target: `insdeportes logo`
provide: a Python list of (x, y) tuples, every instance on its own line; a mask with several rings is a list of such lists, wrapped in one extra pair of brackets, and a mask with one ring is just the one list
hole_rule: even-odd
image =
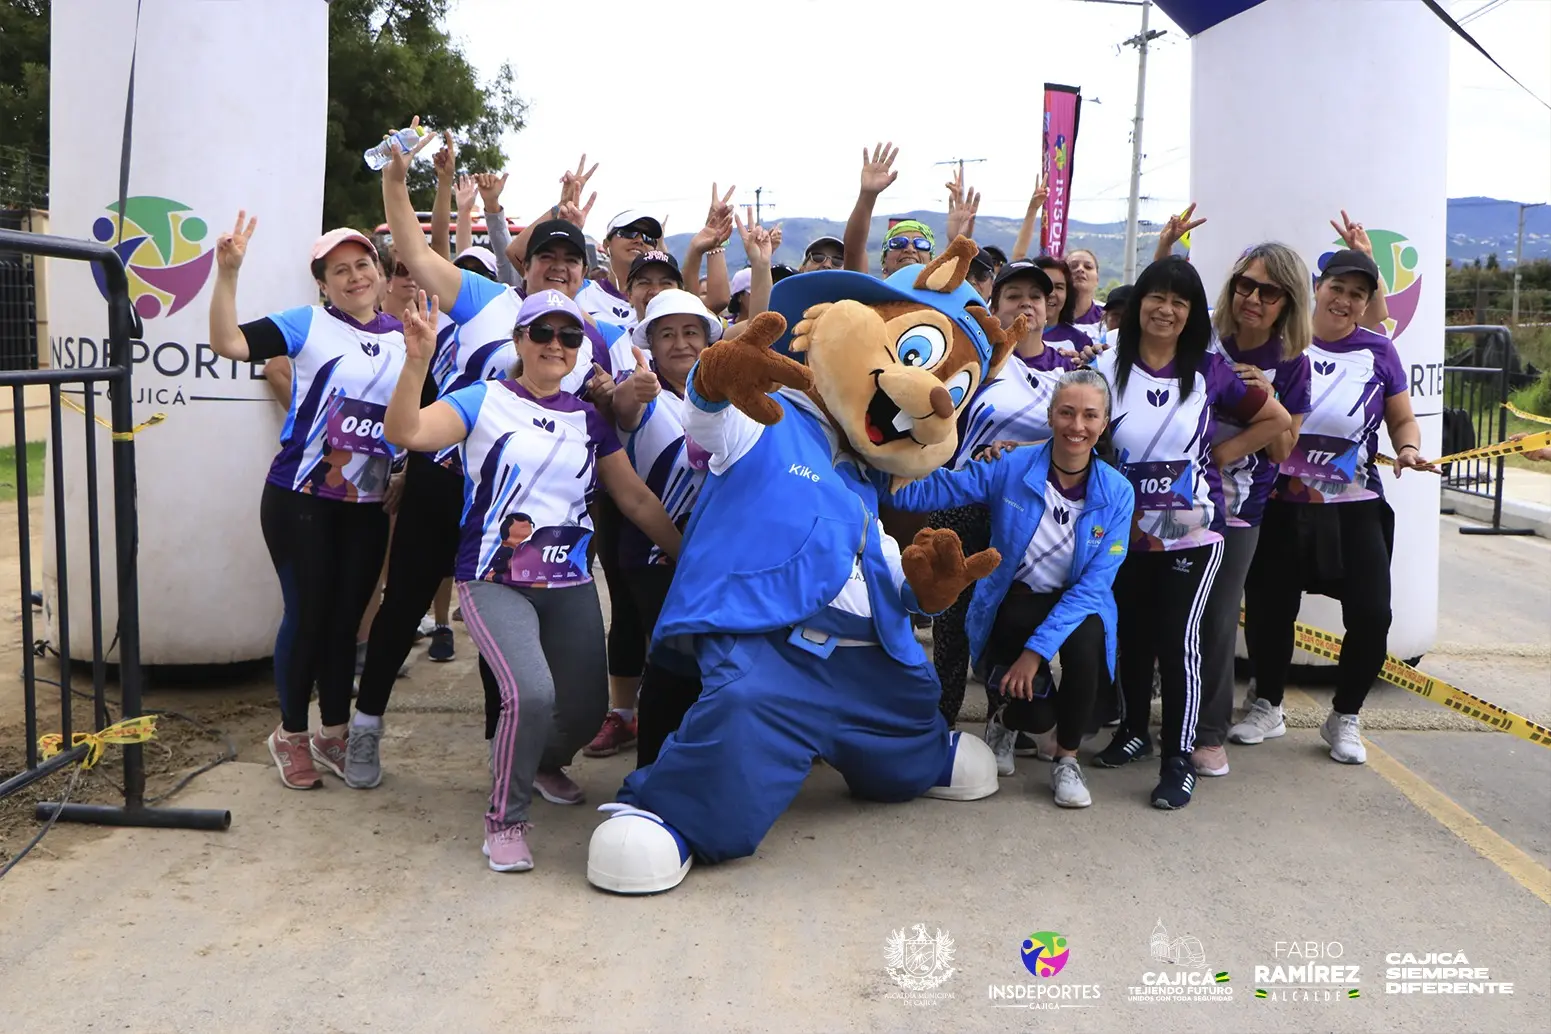
[[(1373, 250), (1373, 257), (1384, 283), (1389, 319), (1385, 323), (1392, 339), (1398, 339), (1411, 322), (1417, 310), (1421, 287), (1422, 275), (1417, 272), (1420, 262), (1419, 252), (1405, 235), (1390, 230), (1367, 230)], [(1320, 256), (1317, 265), (1321, 271), (1336, 252), (1331, 249)], [(1343, 241), (1333, 241), (1335, 248), (1344, 247)]]
[(1059, 974), (1069, 961), (1070, 955), (1067, 939), (1061, 934), (1051, 931), (1033, 933), (1021, 943), (1021, 957), (1025, 968), (1032, 974), (1040, 978), (1049, 979)]
[[(92, 238), (115, 249), (127, 270), (131, 300), (142, 319), (175, 314), (194, 300), (207, 281), (213, 264), (214, 250), (200, 246), (208, 235), (208, 225), (185, 205), (172, 199), (147, 195), (127, 198), (121, 214), (117, 202), (105, 206), (110, 215), (97, 218), (92, 226)], [(100, 292), (107, 298), (105, 277), (95, 264), (92, 271)]]

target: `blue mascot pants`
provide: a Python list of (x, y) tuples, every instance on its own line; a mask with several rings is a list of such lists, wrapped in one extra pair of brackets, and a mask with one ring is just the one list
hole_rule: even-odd
[[(748, 635), (706, 635), (696, 639), (704, 690), (675, 733), (667, 738), (656, 761), (627, 777), (617, 800), (655, 813), (679, 832), (701, 860), (713, 862), (750, 855), (795, 797), (817, 756), (840, 772), (856, 797), (885, 802), (908, 801), (951, 778), (950, 729), (938, 709), (941, 685), (931, 664), (905, 665), (893, 660), (878, 646), (841, 646), (824, 658), (789, 641), (790, 631)], [(859, 639), (874, 637), (869, 620), (852, 618), (863, 625), (838, 632)]]

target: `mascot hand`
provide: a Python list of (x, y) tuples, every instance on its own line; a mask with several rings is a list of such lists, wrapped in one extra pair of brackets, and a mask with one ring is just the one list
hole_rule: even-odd
[(952, 605), (966, 588), (995, 570), (1001, 561), (1001, 554), (995, 549), (988, 549), (965, 558), (959, 536), (951, 530), (925, 528), (917, 532), (912, 544), (903, 551), (901, 561), (906, 580), (915, 593), (921, 610), (930, 614), (940, 613)]
[(739, 336), (707, 347), (700, 355), (694, 379), (694, 390), (703, 398), (712, 403), (727, 402), (760, 424), (768, 426), (781, 420), (782, 407), (768, 395), (783, 386), (806, 391), (813, 386), (812, 373), (806, 366), (771, 350), (770, 346), (786, 331), (785, 319), (777, 313), (767, 312), (755, 316)]

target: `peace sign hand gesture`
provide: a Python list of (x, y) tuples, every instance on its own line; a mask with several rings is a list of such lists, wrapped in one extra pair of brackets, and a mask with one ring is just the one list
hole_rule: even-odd
[(1206, 218), (1190, 219), (1196, 206), (1193, 201), (1182, 214), (1170, 216), (1160, 232), (1154, 258), (1160, 260), (1169, 256), (1175, 244), (1195, 228), (1206, 223)]
[(870, 156), (866, 148), (863, 149), (863, 165), (861, 175), (861, 193), (876, 196), (897, 180), (899, 173), (891, 169), (899, 151), (890, 142), (876, 144)]
[(402, 317), (403, 335), (408, 362), (429, 364), (436, 350), (436, 330), (439, 319), (439, 302), (436, 296), (431, 296), (428, 305), (426, 291), (417, 291), (417, 300), (407, 308)]
[(1360, 252), (1372, 259), (1373, 250), (1371, 241), (1362, 224), (1351, 222), (1346, 211), (1342, 209), (1341, 214), (1342, 224), (1338, 224), (1332, 219), (1331, 224), (1347, 248)]
[[(562, 190), (560, 202), (562, 206), (568, 201), (579, 206), (582, 193), (598, 168), (598, 162), (584, 172), (586, 155), (582, 154), (574, 173), (568, 170), (561, 177)], [(591, 199), (586, 207), (590, 210)], [(596, 198), (595, 191), (592, 200)]]
[(221, 235), (216, 243), (216, 259), (218, 267), (222, 272), (236, 274), (244, 259), (248, 243), (255, 230), (257, 222), (256, 216), (247, 220), (247, 224), (244, 228), (245, 210), (240, 210), (232, 231)]
[(752, 267), (761, 268), (769, 268), (774, 250), (774, 244), (770, 232), (753, 221), (752, 210), (746, 207), (744, 220), (734, 215), (734, 221), (744, 247), (745, 253)]
[(1049, 195), (1048, 187), (1042, 169), (1029, 203), (1029, 211), (1036, 211), (1042, 209)]

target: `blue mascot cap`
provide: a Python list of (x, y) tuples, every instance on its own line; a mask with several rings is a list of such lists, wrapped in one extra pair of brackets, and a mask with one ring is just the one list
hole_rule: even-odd
[(817, 270), (788, 277), (773, 285), (769, 308), (786, 319), (788, 329), (773, 346), (776, 351), (790, 355), (791, 329), (800, 321), (808, 308), (821, 303), (854, 300), (864, 305), (900, 301), (920, 303), (945, 315), (973, 341), (980, 360), (982, 382), (988, 377), (992, 347), (981, 326), (966, 310), (971, 306), (986, 309), (985, 300), (966, 282), (949, 293), (916, 288), (915, 283), (925, 266), (911, 265), (898, 270), (884, 280), (864, 273), (845, 270)]

